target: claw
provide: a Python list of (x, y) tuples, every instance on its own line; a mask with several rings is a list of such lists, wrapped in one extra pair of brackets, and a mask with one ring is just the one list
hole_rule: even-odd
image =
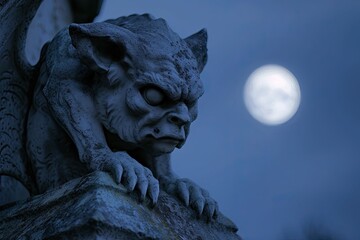
[(196, 200), (193, 202), (193, 204), (194, 209), (197, 213), (199, 218), (202, 214), (204, 209), (205, 204), (205, 200), (202, 198), (200, 198)]
[(207, 218), (207, 222), (209, 223), (212, 219), (214, 215), (215, 209), (215, 204), (211, 203), (212, 202), (207, 201), (206, 205), (205, 203), (204, 214), (205, 214)]
[(140, 182), (139, 180), (137, 185), (140, 193), (140, 202), (143, 202), (145, 199), (148, 188), (148, 181), (147, 181), (144, 179), (143, 178)]
[(152, 201), (152, 206), (155, 206), (158, 200), (159, 192), (159, 182), (154, 179), (152, 179), (152, 181), (151, 179), (149, 183), (148, 192), (149, 196)]
[(199, 216), (201, 215), (204, 209), (205, 204), (205, 200), (200, 190), (201, 189), (196, 186), (197, 185), (193, 185), (189, 187), (190, 195), (191, 200), (189, 201), (193, 204), (191, 204), (193, 207), (197, 212)]
[(137, 177), (134, 172), (135, 171), (127, 171), (126, 170), (125, 175), (123, 179), (124, 181), (123, 185), (124, 184), (128, 191), (129, 192), (133, 192), (135, 188), (137, 181)]
[(121, 183), (121, 179), (123, 174), (123, 167), (121, 165), (117, 165), (111, 169), (111, 173), (116, 183), (119, 184)]
[(190, 196), (189, 191), (185, 183), (184, 182), (180, 182), (177, 187), (179, 188), (177, 190), (179, 198), (182, 200), (187, 207), (189, 206), (189, 202)]

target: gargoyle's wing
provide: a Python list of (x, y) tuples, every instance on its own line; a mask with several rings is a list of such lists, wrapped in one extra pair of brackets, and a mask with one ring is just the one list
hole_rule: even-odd
[(0, 20), (1, 24), (0, 31), (0, 175), (7, 175), (15, 178), (21, 182), (28, 188), (31, 193), (36, 193), (30, 169), (27, 161), (26, 146), (26, 122), (31, 100), (34, 68), (27, 61), (24, 53), (26, 34), (29, 23), (35, 14), (42, 0), (0, 0)]

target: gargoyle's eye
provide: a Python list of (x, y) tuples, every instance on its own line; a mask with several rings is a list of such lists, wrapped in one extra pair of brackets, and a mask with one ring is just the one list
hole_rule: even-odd
[(164, 101), (165, 97), (161, 90), (158, 89), (153, 87), (149, 87), (142, 90), (142, 93), (143, 97), (149, 105), (156, 106), (160, 104)]

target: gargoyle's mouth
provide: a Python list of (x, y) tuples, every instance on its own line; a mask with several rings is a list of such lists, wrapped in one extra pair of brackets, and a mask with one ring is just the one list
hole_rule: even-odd
[(171, 135), (166, 136), (156, 137), (152, 135), (148, 135), (148, 137), (155, 140), (156, 141), (162, 142), (171, 143), (177, 144), (184, 141), (185, 139), (179, 136)]
[(164, 142), (176, 145), (178, 144), (182, 141), (183, 141), (182, 139), (169, 137), (160, 137), (162, 138), (157, 138), (156, 141)]

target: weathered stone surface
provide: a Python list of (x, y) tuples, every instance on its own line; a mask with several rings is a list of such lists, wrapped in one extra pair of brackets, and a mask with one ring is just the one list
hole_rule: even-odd
[[(99, 23), (73, 24), (57, 32), (63, 26), (77, 18), (76, 12), (86, 8), (88, 1), (77, 0), (80, 8), (76, 10), (73, 4), (60, 7), (61, 0), (55, 0), (38, 12), (38, 23), (35, 17), (31, 29), (39, 30), (32, 33), (26, 30), (43, 0), (3, 1), (0, 17), (4, 26), (0, 32), (8, 38), (0, 40), (0, 92), (2, 107), (0, 111), (0, 174), (8, 177), (0, 176), (0, 205), (28, 197), (19, 193), (17, 185), (27, 187), (33, 199), (0, 208), (0, 239), (224, 239), (238, 239), (235, 226), (226, 218), (221, 215), (218, 220), (214, 220), (219, 213), (216, 201), (210, 197), (207, 191), (188, 179), (180, 178), (172, 171), (170, 153), (176, 148), (181, 148), (187, 139), (190, 125), (197, 117), (197, 101), (204, 92), (200, 76), (207, 60), (207, 33), (204, 29), (184, 39), (174, 32), (163, 19), (157, 19), (148, 14), (127, 16)], [(26, 37), (34, 36), (37, 44), (29, 47), (37, 54), (46, 39), (52, 39), (42, 50), (40, 61), (34, 66), (38, 55), (31, 55), (34, 62), (29, 62), (25, 53)], [(57, 20), (46, 29), (44, 22), (48, 18)], [(127, 194), (125, 189), (115, 184), (113, 180), (123, 183), (132, 195)], [(183, 203), (193, 203), (186, 208), (173, 196), (180, 196)], [(100, 170), (112, 173), (112, 179), (105, 173), (95, 172)], [(159, 202), (154, 209), (149, 208), (150, 203)], [(137, 199), (150, 198), (140, 205)], [(159, 195), (159, 187), (166, 192)], [(75, 15), (70, 15), (71, 6)], [(197, 215), (201, 215), (203, 219), (197, 219)], [(207, 224), (205, 219), (213, 219)], [(89, 171), (95, 173), (85, 176)], [(95, 4), (95, 11), (100, 6)], [(93, 1), (100, 4), (102, 0)]]
[[(24, 199), (29, 196), (28, 189), (34, 190), (30, 183), (32, 180), (27, 176), (32, 174), (27, 167), (27, 160), (24, 158), (26, 150), (23, 146), (25, 141), (23, 132), (26, 124), (26, 115), (29, 111), (29, 100), (32, 95), (29, 84), (32, 81), (26, 76), (20, 76), (13, 62), (14, 58), (19, 58), (13, 51), (17, 49), (16, 44), (18, 44), (15, 35), (21, 33), (19, 37), (23, 39), (26, 37), (24, 54), (31, 65), (35, 65), (39, 59), (40, 52), (44, 44), (52, 39), (58, 31), (73, 22), (80, 22), (92, 21), (97, 15), (101, 7), (102, 0), (37, 0), (35, 1), (0, 1), (0, 16), (2, 24), (1, 35), (7, 37), (0, 40), (0, 50), (1, 54), (0, 65), (0, 94), (1, 98), (0, 119), (0, 170), (1, 174), (0, 179), (0, 205), (11, 202), (15, 200)], [(18, 31), (19, 25), (26, 23), (30, 25), (27, 31), (23, 25), (22, 31)], [(26, 183), (20, 176), (26, 176)], [(8, 169), (16, 169), (15, 172)], [(34, 15), (33, 20), (30, 16)]]
[(230, 220), (220, 214), (217, 220), (208, 223), (205, 219), (197, 219), (194, 211), (182, 205), (178, 200), (164, 192), (160, 193), (158, 204), (153, 208), (149, 205), (150, 201), (146, 200), (142, 203), (138, 202), (136, 195), (130, 195), (126, 192), (125, 188), (114, 183), (112, 179), (106, 172), (96, 172), (82, 178), (71, 181), (53, 190), (23, 202), (19, 202), (10, 206), (4, 206), (0, 212), (0, 239), (207, 239), (237, 239), (241, 239), (236, 233), (236, 228)]

